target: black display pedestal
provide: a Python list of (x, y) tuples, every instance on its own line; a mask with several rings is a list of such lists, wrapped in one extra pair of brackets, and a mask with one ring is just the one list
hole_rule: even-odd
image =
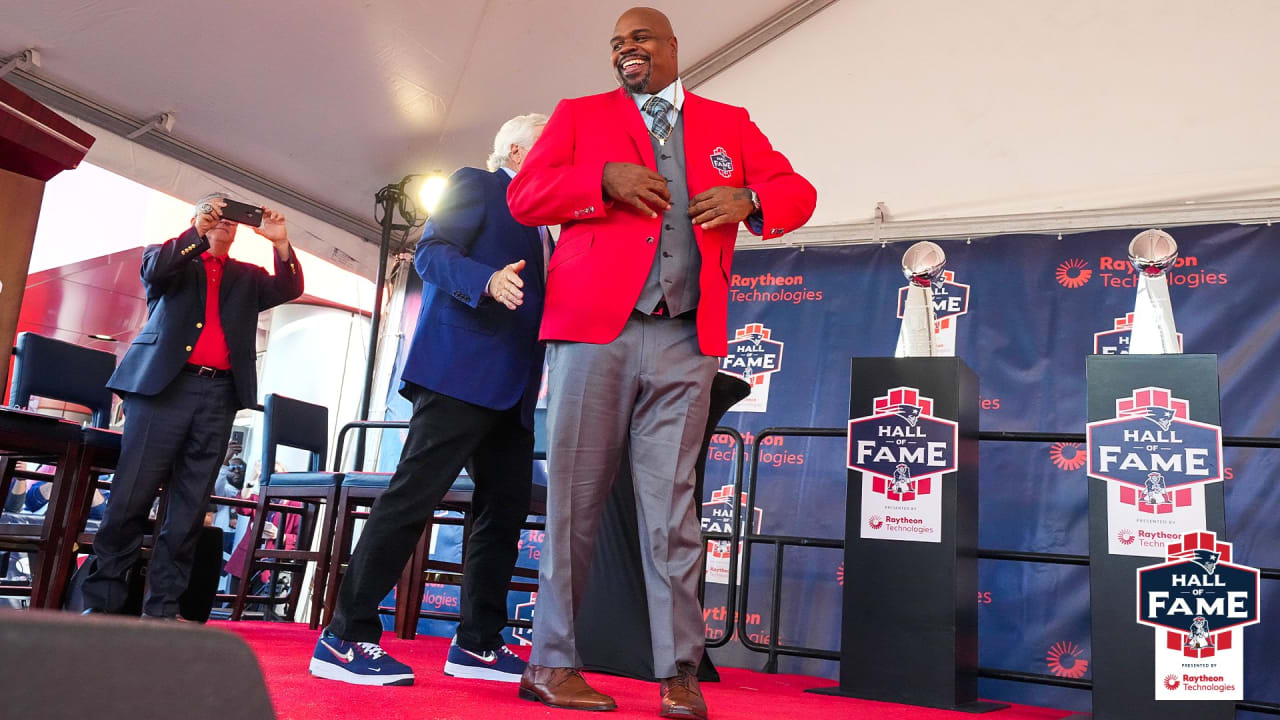
[[(1136, 622), (1136, 569), (1161, 562), (1161, 558), (1110, 554), (1107, 481), (1088, 478), (1089, 506), (1092, 707), (1094, 720), (1232, 720), (1235, 716), (1234, 701), (1155, 701), (1155, 631)], [(1135, 390), (1150, 387), (1168, 389), (1173, 397), (1188, 401), (1190, 420), (1221, 425), (1216, 355), (1095, 355), (1086, 358), (1088, 422), (1096, 422), (1117, 416), (1117, 400), (1132, 397)], [(1225, 528), (1224, 489), (1221, 481), (1205, 485), (1206, 529), (1222, 536)], [(1075, 715), (1071, 718), (1086, 718), (1090, 715)]]
[[(862, 470), (849, 469), (846, 512), (845, 559), (839, 686), (811, 692), (978, 713), (1001, 709), (1008, 705), (977, 701), (978, 635), (977, 620), (978, 436), (978, 381), (972, 370), (959, 358), (854, 358), (851, 369), (850, 419), (886, 412), (889, 416), (863, 435), (883, 437), (889, 454), (921, 450), (928, 458), (932, 441), (947, 434), (949, 443), (954, 441), (954, 469), (931, 482), (930, 492), (941, 494), (941, 515), (935, 543), (863, 537)], [(959, 425), (953, 441), (947, 424)], [(881, 403), (883, 410), (875, 409), (877, 399), (893, 398)], [(930, 407), (919, 398), (931, 398)]]

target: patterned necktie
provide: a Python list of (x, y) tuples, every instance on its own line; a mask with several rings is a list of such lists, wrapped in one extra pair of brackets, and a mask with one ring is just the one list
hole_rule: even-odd
[(650, 130), (651, 135), (661, 143), (665, 143), (672, 130), (672, 125), (668, 119), (668, 115), (673, 106), (670, 102), (654, 94), (643, 106), (644, 112), (652, 117), (653, 121)]

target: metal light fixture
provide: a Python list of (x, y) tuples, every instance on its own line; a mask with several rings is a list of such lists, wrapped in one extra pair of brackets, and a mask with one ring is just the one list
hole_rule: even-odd
[[(417, 174), (407, 175), (397, 183), (386, 185), (375, 193), (375, 218), (381, 226), (381, 237), (369, 341), (363, 391), (361, 397), (359, 417), (361, 421), (368, 420), (381, 320), (381, 315), (386, 283), (388, 252), (393, 232), (399, 230), (407, 236), (410, 231), (424, 222), (437, 205), (446, 185), (445, 176), (438, 170), (429, 175)], [(365, 447), (365, 433), (360, 433), (357, 443), (355, 466), (358, 470), (363, 467)], [(405, 222), (395, 223), (397, 212)], [(417, 193), (410, 193), (409, 188), (415, 184)]]
[(435, 211), (447, 185), (447, 178), (438, 170), (422, 179), (418, 191), (418, 207), (429, 215)]

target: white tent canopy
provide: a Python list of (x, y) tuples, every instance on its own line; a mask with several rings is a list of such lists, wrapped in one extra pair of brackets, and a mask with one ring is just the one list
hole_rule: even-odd
[[(1280, 90), (1273, 78), (1280, 51), (1269, 35), (1280, 23), (1280, 4), (1265, 0), (1210, 4), (1195, 0), (1079, 0), (975, 0), (960, 4), (925, 0), (717, 0), (667, 7), (680, 41), (681, 62), (699, 93), (746, 107), (772, 140), (819, 189), (819, 208), (804, 238), (814, 241), (963, 233), (964, 229), (1069, 229), (1095, 224), (1253, 219), (1277, 216), (1280, 152), (1269, 127), (1280, 114)], [(607, 42), (615, 18), (630, 3), (598, 0), (378, 1), (182, 2), (142, 0), (90, 3), (50, 0), (7, 4), (0, 27), (0, 57), (37, 47), (43, 64), (14, 71), (5, 78), (61, 110), (98, 125), (99, 142), (88, 160), (182, 197), (192, 197), (213, 177), (311, 218), (300, 246), (370, 275), (376, 260), (371, 198), (376, 189), (407, 174), (482, 163), (498, 124), (518, 112), (550, 111), (558, 99), (612, 88)], [(132, 141), (104, 136), (126, 134), (164, 111), (176, 116), (171, 134), (156, 129)], [(879, 202), (888, 209), (884, 226), (870, 223)]]
[[(371, 276), (377, 252), (353, 250), (343, 233), (376, 240), (372, 199), (377, 188), (411, 174), (483, 164), (498, 126), (512, 115), (535, 111), (550, 113), (559, 98), (596, 92), (612, 86), (607, 45), (615, 18), (630, 5), (618, 0), (499, 0), (486, 2), (293, 0), (266, 3), (232, 0), (213, 4), (166, 0), (124, 0), (96, 3), (51, 0), (8, 4), (0, 15), (0, 57), (36, 47), (42, 66), (15, 71), (6, 78), (53, 107), (97, 126), (99, 142), (88, 159), (153, 187), (192, 199), (202, 193), (203, 174), (220, 176), (252, 197), (262, 197), (330, 224), (338, 234), (318, 232), (327, 247), (299, 246), (330, 258), (334, 248), (356, 258), (357, 269)], [(718, 0), (685, 4), (669, 12), (676, 26), (688, 28), (680, 44), (687, 67), (792, 5), (785, 0)], [(103, 141), (102, 129), (124, 136), (166, 111), (176, 119), (172, 131), (154, 130), (124, 144)], [(131, 156), (133, 147), (151, 148), (178, 160), (177, 165), (143, 153)]]
[(886, 238), (1200, 222), (1280, 218), (1280, 149), (1273, 127), (1280, 114), (1280, 86), (1273, 80), (1280, 56), (1272, 31), (1280, 25), (1280, 3), (1258, 0), (1214, 4), (1190, 0), (1086, 0), (1066, 3), (1043, 0), (980, 0), (955, 4), (923, 0), (841, 0), (699, 88), (712, 97), (744, 106), (819, 189), (818, 209), (801, 238), (869, 239), (876, 203), (885, 202), (889, 223), (878, 231)]

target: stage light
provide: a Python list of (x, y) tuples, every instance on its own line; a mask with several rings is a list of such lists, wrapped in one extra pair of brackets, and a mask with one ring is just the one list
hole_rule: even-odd
[[(381, 321), (382, 307), (389, 296), (386, 280), (387, 264), (392, 233), (398, 231), (404, 233), (405, 239), (434, 212), (447, 184), (445, 175), (438, 170), (428, 175), (414, 174), (406, 175), (397, 183), (389, 184), (375, 192), (375, 218), (381, 229), (373, 311), (371, 321), (365, 374), (358, 419), (368, 421)], [(364, 468), (365, 434), (360, 434), (356, 444), (356, 468)], [(396, 223), (397, 214), (403, 219), (403, 223)], [(416, 183), (416, 193), (409, 187)]]
[(418, 192), (418, 206), (429, 215), (435, 211), (446, 187), (448, 181), (442, 173), (437, 171), (426, 177), (421, 183)]

